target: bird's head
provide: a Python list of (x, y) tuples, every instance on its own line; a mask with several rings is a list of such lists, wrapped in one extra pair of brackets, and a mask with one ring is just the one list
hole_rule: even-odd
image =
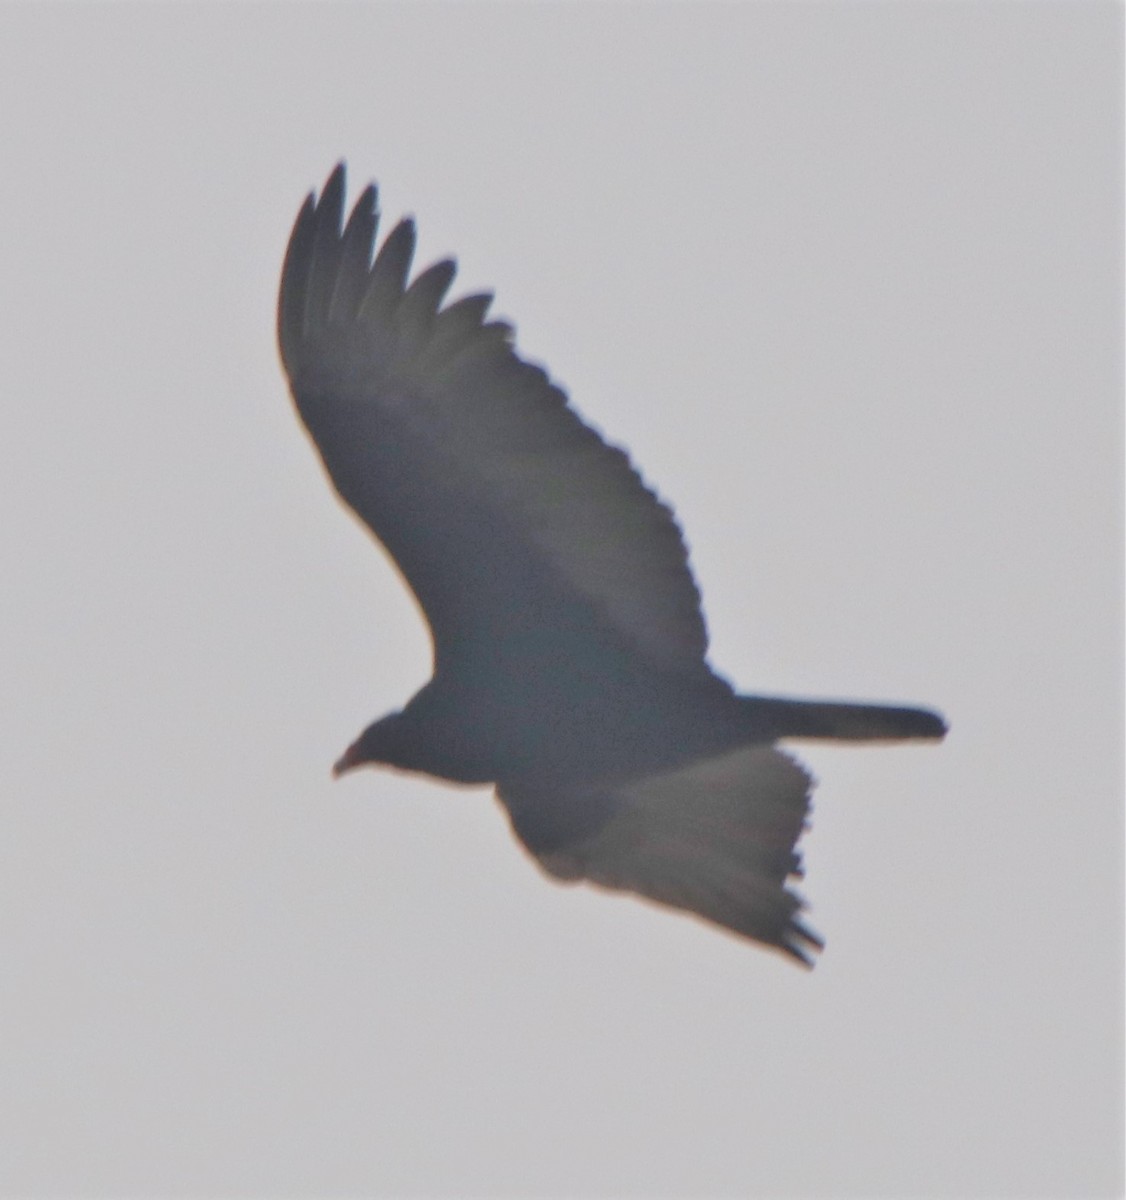
[(402, 711), (392, 713), (369, 725), (349, 747), (333, 766), (333, 776), (338, 777), (349, 771), (366, 764), (391, 766), (409, 769), (413, 767), (412, 741)]

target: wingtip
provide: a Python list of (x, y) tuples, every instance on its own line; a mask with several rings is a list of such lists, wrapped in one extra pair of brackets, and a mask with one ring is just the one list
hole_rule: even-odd
[(363, 212), (375, 217), (378, 207), (378, 190), (375, 182), (369, 182), (361, 193), (354, 206), (353, 213)]
[(316, 207), (319, 228), (331, 230), (338, 238), (342, 226), (346, 185), (346, 169), (342, 161), (331, 172), (322, 189)]
[(808, 970), (812, 970), (816, 964), (818, 955), (824, 950), (825, 942), (821, 937), (802, 922), (794, 920), (786, 941), (779, 948), (799, 965)]
[(400, 300), (405, 290), (416, 243), (414, 220), (408, 216), (399, 221), (383, 241), (371, 266), (367, 293), (361, 305), (361, 311), (371, 315), (388, 311)]
[(346, 189), (347, 166), (345, 159), (339, 159), (335, 165), (329, 175), (322, 189), (322, 198), (332, 192), (338, 192), (342, 195)]

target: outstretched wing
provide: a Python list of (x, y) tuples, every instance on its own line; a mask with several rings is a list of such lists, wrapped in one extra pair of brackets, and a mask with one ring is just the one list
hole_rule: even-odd
[(310, 194), (293, 229), (282, 275), (278, 322), (281, 353), (297, 406), (339, 493), (385, 545), (407, 580), (430, 623), (437, 667), (457, 654), (499, 654), (511, 632), (549, 611), (558, 627), (560, 596), (570, 597), (660, 666), (694, 673), (704, 668), (706, 632), (683, 541), (671, 511), (648, 490), (622, 451), (609, 446), (581, 421), (542, 369), (521, 360), (513, 350), (509, 325), (484, 319), (492, 296), (474, 295), (440, 307), (456, 270), (453, 261), (439, 261), (407, 284), (415, 233), (409, 219), (395, 226), (372, 261), (378, 219), (374, 186), (366, 188), (343, 227), (345, 176), (338, 165), (316, 203)]
[(543, 794), (533, 789), (498, 788), (517, 834), (547, 873), (563, 881), (586, 880), (602, 887), (627, 891), (668, 906), (690, 912), (745, 937), (779, 949), (808, 966), (824, 943), (798, 919), (805, 902), (785, 884), (790, 876), (801, 876), (801, 862), (795, 846), (808, 816), (812, 778), (793, 758), (769, 746), (757, 745), (606, 791)]

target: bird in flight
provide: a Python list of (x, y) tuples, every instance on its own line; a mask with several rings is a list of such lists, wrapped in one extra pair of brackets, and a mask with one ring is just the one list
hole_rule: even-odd
[(920, 708), (740, 695), (708, 665), (706, 629), (684, 542), (672, 511), (646, 485), (625, 454), (585, 424), (542, 368), (518, 356), (509, 324), (486, 318), (493, 295), (480, 292), (443, 304), (456, 264), (446, 258), (409, 278), (416, 234), (411, 219), (400, 220), (376, 252), (377, 189), (367, 186), (344, 223), (345, 169), (340, 163), (317, 198), (309, 194), (293, 228), (282, 272), (278, 316), (280, 352), (297, 409), (340, 496), (383, 544), (421, 607), (433, 640), (433, 675), (404, 708), (370, 724), (335, 763), (335, 774), (375, 763), (466, 784), (492, 784), (516, 835), (549, 876), (625, 891), (690, 913), (809, 965), (824, 943), (801, 919), (804, 901), (787, 883), (802, 873), (796, 846), (809, 814), (812, 777), (778, 742), (793, 738), (863, 741), (941, 739), (947, 729), (940, 715)]

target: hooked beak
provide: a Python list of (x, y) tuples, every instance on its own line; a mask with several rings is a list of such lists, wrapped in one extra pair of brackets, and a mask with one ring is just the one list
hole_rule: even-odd
[(338, 778), (345, 773), (361, 765), (363, 761), (360, 756), (359, 745), (359, 738), (347, 748), (341, 757), (337, 760), (332, 769), (333, 778)]

